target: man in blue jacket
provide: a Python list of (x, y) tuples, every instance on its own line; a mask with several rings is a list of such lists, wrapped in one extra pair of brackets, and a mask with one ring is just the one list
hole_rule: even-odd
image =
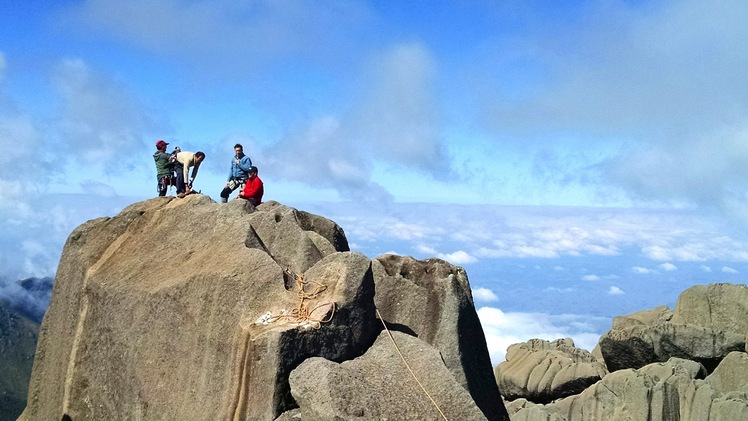
[(243, 153), (243, 146), (237, 143), (234, 147), (235, 153), (231, 163), (230, 173), (226, 185), (220, 194), (222, 203), (227, 203), (229, 197), (232, 192), (237, 189), (243, 187), (248, 177), (248, 173), (252, 165), (251, 159)]

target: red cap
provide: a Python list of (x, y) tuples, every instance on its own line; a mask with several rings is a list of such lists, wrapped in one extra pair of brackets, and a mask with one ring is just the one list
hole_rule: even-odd
[(163, 140), (158, 140), (156, 143), (156, 147), (159, 149), (166, 147), (169, 144)]

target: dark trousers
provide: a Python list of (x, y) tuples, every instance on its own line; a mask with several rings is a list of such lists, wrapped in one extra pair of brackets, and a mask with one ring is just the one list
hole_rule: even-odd
[(221, 191), (220, 196), (223, 200), (225, 202), (233, 191), (239, 188), (242, 188), (247, 179), (241, 179), (235, 178), (228, 182), (230, 183)]
[(186, 186), (184, 177), (183, 166), (177, 160), (177, 164), (175, 165), (176, 177), (176, 182), (177, 194), (186, 192)]

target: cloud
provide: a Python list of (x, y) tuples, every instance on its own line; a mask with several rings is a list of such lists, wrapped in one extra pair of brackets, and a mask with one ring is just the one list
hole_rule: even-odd
[(673, 271), (678, 270), (678, 267), (671, 263), (663, 263), (663, 264), (656, 266), (659, 268), (666, 271)]
[(633, 271), (636, 273), (643, 274), (648, 274), (653, 272), (649, 269), (643, 267), (637, 266), (635, 267), (633, 267), (632, 270)]
[(440, 101), (436, 95), (438, 90), (435, 79), (436, 64), (428, 49), (421, 43), (400, 43), (371, 59), (364, 76), (368, 81), (357, 108), (354, 112), (348, 133), (349, 137), (371, 147), (370, 152), (377, 159), (411, 168), (419, 169), (438, 177), (449, 172), (449, 162), (440, 134), (443, 119), (439, 107)]
[(108, 0), (88, 0), (70, 8), (62, 18), (69, 23), (70, 31), (95, 31), (97, 35), (111, 38), (154, 54), (181, 60), (191, 69), (199, 70), (205, 75), (210, 74), (237, 77), (268, 68), (276, 60), (297, 59), (301, 62), (334, 64), (347, 63), (355, 60), (356, 44), (369, 42), (362, 32), (372, 21), (371, 11), (361, 2), (322, 1), (314, 3), (279, 1), (259, 1), (243, 2), (221, 1), (208, 3), (183, 0), (170, 0), (158, 2), (136, 0), (126, 3)]
[(440, 253), (437, 257), (457, 265), (461, 265), (469, 263), (473, 263), (477, 261), (476, 258), (461, 250), (448, 254), (444, 254)]
[(591, 281), (591, 282), (600, 280), (600, 277), (596, 275), (586, 275), (582, 277), (582, 280), (587, 281)]
[(487, 307), (480, 307), (477, 312), (481, 321), (493, 366), (497, 365), (504, 360), (507, 347), (512, 344), (524, 342), (534, 338), (549, 340), (569, 337), (573, 339), (576, 346), (590, 351), (595, 347), (600, 336), (604, 330), (610, 328), (610, 319), (586, 315), (578, 315), (570, 314), (556, 315), (541, 313), (505, 312), (497, 308)]
[(739, 271), (731, 267), (725, 266), (723, 266), (721, 270), (721, 272), (726, 273), (735, 274), (739, 273)]
[[(735, 194), (747, 183), (748, 137), (748, 88), (740, 71), (748, 65), (748, 35), (740, 17), (748, 14), (748, 4), (736, 0), (708, 6), (698, 0), (676, 2), (590, 2), (575, 8), (575, 22), (550, 22), (528, 27), (523, 34), (509, 41), (498, 37), (475, 52), (473, 67), (502, 73), (500, 80), (482, 79), (483, 92), (475, 94), (484, 112), (485, 122), (497, 135), (526, 142), (529, 137), (544, 147), (521, 148), (543, 164), (535, 167), (540, 175), (546, 176), (563, 185), (565, 180), (597, 186), (601, 196), (617, 197), (617, 188), (630, 198), (658, 203), (690, 204), (710, 208), (716, 207), (748, 221), (745, 195)], [(570, 165), (571, 155), (564, 152), (570, 144), (574, 144), (587, 165)], [(535, 6), (524, 9), (519, 18), (528, 19), (544, 11)], [(560, 133), (573, 133), (568, 141)]]
[(57, 140), (54, 150), (60, 157), (61, 162), (75, 160), (87, 167), (95, 166), (105, 174), (110, 174), (109, 167), (117, 162), (120, 166), (143, 161), (137, 154), (141, 149), (142, 139), (147, 138), (147, 132), (153, 132), (157, 125), (151, 118), (147, 108), (130, 95), (127, 89), (116, 82), (90, 68), (82, 59), (65, 59), (54, 69), (53, 82), (59, 95), (60, 104), (53, 134)]
[(12, 281), (0, 276), (0, 305), (6, 305), (13, 310), (30, 319), (41, 324), (42, 317), (46, 310), (50, 302), (53, 278), (29, 278), (22, 280)]
[(472, 290), (472, 294), (475, 301), (482, 302), (493, 302), (498, 301), (498, 297), (492, 290), (485, 288), (482, 287)]
[(626, 293), (618, 287), (616, 286), (610, 286), (608, 293), (610, 295), (622, 295)]

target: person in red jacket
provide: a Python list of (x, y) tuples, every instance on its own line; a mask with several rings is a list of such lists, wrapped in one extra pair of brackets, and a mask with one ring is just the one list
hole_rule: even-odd
[(249, 171), (245, 186), (236, 199), (243, 199), (247, 200), (255, 206), (260, 205), (264, 191), (263, 181), (258, 177), (258, 167), (252, 166)]

